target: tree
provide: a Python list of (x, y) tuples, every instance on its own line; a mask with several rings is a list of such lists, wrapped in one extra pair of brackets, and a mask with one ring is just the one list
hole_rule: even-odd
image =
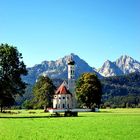
[(22, 105), (23, 108), (28, 109), (33, 109), (33, 104), (31, 100), (25, 100)]
[(27, 74), (26, 66), (25, 66), (23, 61), (22, 60), (22, 54), (18, 52), (17, 48), (12, 46), (10, 46), (7, 44), (1, 44), (0, 47), (0, 101), (1, 113), (4, 106), (9, 106), (14, 104), (16, 95), (22, 95), (26, 86), (26, 84), (22, 81), (21, 76)]
[(53, 106), (52, 105), (52, 100), (55, 88), (55, 86), (54, 86), (52, 81), (49, 77), (45, 76), (44, 78), (44, 76), (40, 76), (38, 80), (35, 84), (33, 88), (34, 99), (33, 100), (34, 103), (36, 108), (39, 108), (44, 107), (44, 111), (46, 111), (47, 107)]
[(76, 86), (76, 94), (79, 102), (82, 106), (86, 106), (87, 108), (91, 108), (95, 105), (99, 106), (100, 102), (101, 104), (102, 89), (101, 84), (96, 75), (91, 73), (84, 73), (84, 75), (83, 73), (77, 81)]

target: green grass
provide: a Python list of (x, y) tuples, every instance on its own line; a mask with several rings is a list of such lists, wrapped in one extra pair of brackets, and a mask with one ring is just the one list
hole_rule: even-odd
[[(0, 114), (0, 140), (140, 140), (140, 109), (108, 109), (106, 110), (101, 110), (101, 112), (97, 113), (79, 113), (79, 117), (49, 117), (49, 113), (43, 113), (43, 111), (42, 110), (32, 111), (30, 114), (29, 111), (23, 110), (24, 111), (18, 110), (21, 112), (18, 114)], [(37, 112), (35, 114), (31, 113), (33, 112)], [(32, 117), (36, 117), (37, 118), (32, 118)]]

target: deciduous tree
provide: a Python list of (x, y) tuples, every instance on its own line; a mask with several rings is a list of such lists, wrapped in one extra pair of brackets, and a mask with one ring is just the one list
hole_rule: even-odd
[(26, 75), (27, 73), (26, 67), (23, 61), (22, 60), (22, 54), (18, 52), (17, 48), (9, 45), (7, 44), (1, 44), (0, 47), (0, 101), (1, 113), (4, 106), (7, 106), (11, 105), (15, 102), (15, 98), (17, 94), (22, 95), (26, 86), (26, 84), (22, 81), (21, 77), (22, 75)]
[(78, 100), (81, 105), (82, 106), (86, 106), (88, 108), (92, 108), (94, 104), (95, 105), (96, 103), (97, 107), (101, 102), (102, 91), (101, 84), (99, 80), (95, 74), (89, 73), (84, 73), (84, 75), (83, 73), (77, 81), (76, 86), (76, 93)]

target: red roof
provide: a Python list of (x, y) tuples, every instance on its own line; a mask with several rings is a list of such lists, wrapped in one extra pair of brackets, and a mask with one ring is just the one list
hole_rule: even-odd
[(71, 94), (67, 88), (66, 87), (64, 81), (57, 90), (56, 93), (57, 94)]

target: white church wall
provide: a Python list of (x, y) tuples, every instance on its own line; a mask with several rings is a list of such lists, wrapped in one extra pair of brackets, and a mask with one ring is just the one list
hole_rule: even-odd
[(72, 108), (72, 98), (70, 94), (61, 94), (59, 95), (54, 95), (53, 104), (53, 108)]

